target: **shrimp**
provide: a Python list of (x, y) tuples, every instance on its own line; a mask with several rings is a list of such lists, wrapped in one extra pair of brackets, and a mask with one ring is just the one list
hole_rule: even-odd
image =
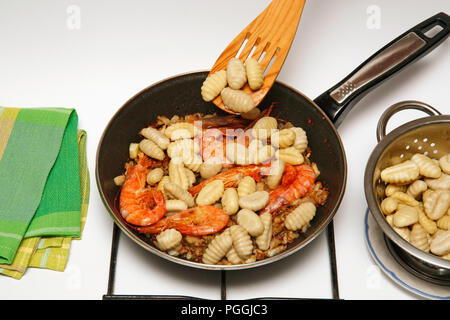
[(193, 196), (197, 195), (206, 184), (214, 180), (221, 180), (224, 182), (225, 188), (236, 187), (241, 179), (247, 176), (251, 176), (253, 178), (258, 182), (261, 181), (261, 177), (270, 173), (270, 169), (271, 163), (266, 163), (268, 164), (256, 165), (242, 166), (234, 167), (215, 176), (205, 180), (194, 186), (188, 190)]
[(198, 207), (190, 208), (173, 215), (168, 216), (156, 223), (150, 226), (137, 228), (138, 231), (142, 233), (159, 233), (164, 230), (172, 228), (177, 230), (184, 235), (202, 236), (216, 233), (224, 228), (229, 223), (229, 215), (223, 210), (214, 206), (200, 206)]
[(265, 212), (272, 213), (284, 205), (289, 203), (306, 195), (309, 190), (314, 183), (316, 178), (316, 174), (311, 166), (305, 164), (292, 166), (293, 165), (286, 164), (285, 172), (282, 179), (280, 186), (269, 193), (269, 201), (265, 208), (261, 210), (260, 214), (267, 213)]
[(128, 223), (139, 226), (146, 226), (154, 223), (160, 220), (166, 212), (165, 205), (165, 200), (162, 192), (150, 188), (146, 188), (146, 180), (147, 170), (154, 162), (145, 156), (138, 159), (137, 165), (130, 165), (127, 169), (125, 181), (122, 186), (119, 201), (120, 212), (123, 217)]

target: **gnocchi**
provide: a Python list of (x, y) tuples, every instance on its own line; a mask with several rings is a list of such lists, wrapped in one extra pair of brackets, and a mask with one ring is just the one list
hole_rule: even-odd
[(233, 163), (240, 165), (249, 165), (251, 162), (250, 157), (250, 153), (247, 147), (246, 146), (236, 142), (231, 142), (233, 143), (228, 143), (226, 146), (226, 157)]
[[(302, 154), (307, 148), (306, 134), (303, 148), (299, 144), (298, 135), (289, 121), (279, 120), (270, 115), (270, 109), (263, 111), (255, 107), (242, 114), (242, 120), (238, 116), (222, 117), (215, 114), (205, 115), (199, 113), (183, 116), (158, 116), (156, 122), (140, 130), (141, 142), (128, 144), (130, 156), (124, 167), (126, 171), (114, 179), (114, 183), (123, 190), (133, 184), (123, 186), (128, 179), (138, 179), (139, 190), (119, 193), (130, 198), (130, 203), (137, 203), (140, 216), (158, 214), (159, 222), (137, 229), (158, 249), (170, 255), (193, 261), (219, 265), (244, 264), (266, 259), (282, 252), (309, 226), (311, 217), (305, 225), (295, 231), (287, 227), (292, 216), (288, 217), (290, 208), (309, 202), (313, 207), (324, 204), (328, 195), (328, 189), (315, 179), (305, 188), (313, 190), (282, 203), (280, 207), (276, 204), (269, 206), (269, 192), (291, 182), (282, 180), (288, 162), (293, 164), (301, 161), (280, 159), (277, 149), (288, 154), (292, 150), (311, 172), (320, 175), (318, 167), (309, 157), (309, 153)], [(126, 202), (119, 200), (122, 214)], [(235, 90), (226, 86), (220, 91)], [(208, 129), (213, 129), (215, 134), (209, 135)], [(138, 174), (129, 175), (130, 170)], [(440, 225), (445, 224), (443, 218)], [(236, 130), (230, 133), (229, 129)]]
[(301, 152), (304, 152), (307, 148), (308, 144), (308, 140), (306, 132), (301, 128), (299, 127), (294, 127), (289, 129), (295, 133), (295, 137), (294, 141), (293, 146)]
[(269, 174), (266, 179), (267, 186), (271, 189), (275, 189), (280, 184), (285, 168), (286, 163), (283, 160), (280, 160), (272, 162), (271, 166), (271, 170)]
[(428, 232), (427, 234), (426, 230), (419, 224), (414, 224), (412, 227), (410, 234), (410, 241), (414, 246), (423, 251), (428, 252), (430, 248)]
[(228, 86), (233, 89), (241, 89), (247, 81), (247, 78), (246, 69), (244, 65), (239, 59), (235, 58), (231, 58), (228, 62), (226, 72), (226, 77), (228, 82)]
[(450, 177), (445, 171), (447, 156), (442, 157), (438, 160), (422, 154), (414, 154), (410, 159), (387, 168), (381, 172), (381, 179), (388, 184), (385, 188), (384, 193), (385, 198), (380, 202), (380, 209), (386, 216), (386, 220), (399, 235), (416, 247), (424, 251), (442, 257), (449, 253), (446, 250), (447, 242), (445, 232), (449, 232), (450, 221)]
[(189, 182), (188, 178), (184, 169), (184, 166), (180, 159), (171, 159), (168, 166), (168, 170), (170, 181), (180, 186), (182, 189), (187, 190), (189, 186)]
[(411, 196), (414, 198), (418, 198), (421, 194), (427, 190), (427, 184), (422, 180), (416, 180), (416, 181), (409, 185), (406, 192)]
[(407, 184), (412, 182), (418, 179), (419, 175), (419, 168), (412, 160), (408, 160), (402, 163), (383, 169), (381, 172), (381, 179), (387, 183), (402, 184)]
[(381, 210), (385, 215), (389, 215), (396, 211), (398, 207), (398, 200), (392, 197), (388, 197), (384, 199), (383, 199), (380, 205)]
[(396, 227), (404, 227), (412, 225), (417, 222), (418, 222), (418, 214), (417, 210), (413, 207), (407, 206), (403, 206), (394, 213), (394, 218), (393, 222)]
[(183, 201), (178, 199), (173, 199), (171, 200), (166, 200), (165, 205), (167, 212), (175, 212), (182, 211), (187, 209), (187, 205), (186, 202)]
[(230, 215), (232, 215), (238, 212), (239, 208), (239, 201), (238, 194), (235, 188), (229, 188), (224, 191), (221, 201), (222, 207), (224, 211)]
[(291, 165), (299, 165), (303, 163), (304, 162), (304, 158), (302, 154), (301, 154), (299, 150), (293, 147), (288, 147), (290, 148), (280, 149), (276, 152), (276, 158), (285, 162)]
[(175, 123), (170, 125), (165, 129), (164, 133), (171, 141), (182, 139), (189, 139), (194, 137), (195, 132), (195, 128), (193, 124), (188, 122), (177, 122)]
[(237, 190), (239, 198), (244, 196), (252, 193), (256, 191), (256, 182), (252, 177), (248, 176), (246, 177), (245, 177), (239, 182)]
[(293, 231), (301, 229), (304, 231), (309, 226), (309, 222), (312, 220), (316, 213), (316, 206), (310, 202), (306, 202), (301, 204), (295, 209), (287, 215), (285, 222), (286, 228)]
[(139, 149), (139, 144), (137, 143), (130, 143), (129, 148), (129, 156), (131, 159), (135, 159), (138, 155)]
[(197, 205), (202, 206), (211, 205), (218, 201), (222, 196), (224, 192), (224, 185), (223, 181), (219, 180), (214, 180), (205, 185), (198, 195), (197, 196), (196, 201)]
[(253, 211), (258, 211), (264, 208), (267, 204), (269, 200), (269, 193), (266, 191), (256, 191), (254, 192), (241, 197), (239, 200), (239, 206), (244, 209), (247, 209)]
[(252, 90), (256, 90), (260, 89), (263, 83), (264, 79), (264, 71), (262, 67), (257, 60), (251, 57), (246, 60), (245, 64), (245, 68), (249, 86)]
[(449, 175), (450, 175), (450, 154), (447, 154), (439, 159), (439, 164), (443, 172)]
[(424, 180), (428, 187), (434, 190), (450, 190), (450, 175), (448, 175), (444, 173), (439, 178), (435, 179), (426, 179)]
[(193, 196), (187, 191), (182, 188), (177, 184), (172, 182), (166, 182), (163, 187), (165, 191), (169, 193), (175, 198), (184, 201), (187, 205), (189, 207), (194, 207), (195, 205)]
[(148, 173), (146, 179), (147, 183), (152, 186), (158, 184), (156, 183), (160, 182), (164, 175), (164, 171), (160, 168), (155, 168)]
[(212, 177), (219, 173), (222, 169), (222, 164), (221, 160), (217, 158), (211, 157), (204, 162), (200, 165), (200, 169), (199, 171), (202, 178), (207, 179)]
[(163, 231), (156, 237), (158, 245), (158, 246), (161, 250), (166, 251), (175, 247), (181, 242), (182, 236), (180, 232), (174, 229), (167, 229)]
[(283, 149), (283, 148), (287, 148), (293, 145), (295, 140), (296, 136), (294, 131), (290, 129), (282, 129), (272, 134), (271, 139), (271, 144), (275, 146), (276, 147)]
[(214, 238), (210, 243), (205, 251), (204, 256), (203, 254), (202, 262), (206, 264), (215, 264), (221, 260), (227, 253), (231, 248), (233, 243), (231, 238), (229, 228)]
[(264, 231), (264, 226), (258, 215), (253, 211), (246, 209), (241, 209), (237, 214), (237, 220), (238, 225), (242, 226), (250, 235), (255, 237), (261, 235)]
[(251, 96), (246, 92), (241, 90), (237, 90), (226, 87), (221, 92), (221, 97), (225, 106), (231, 110), (238, 113), (246, 113), (254, 108), (254, 102)]
[(163, 160), (165, 157), (165, 155), (162, 149), (156, 144), (152, 141), (147, 139), (143, 139), (139, 144), (139, 149), (147, 155), (152, 158), (159, 160)]
[(439, 178), (441, 174), (441, 170), (438, 164), (437, 164), (430, 158), (425, 155), (421, 154), (416, 154), (412, 156), (411, 160), (418, 166), (419, 170), (419, 174), (425, 177), (434, 178)]
[(160, 149), (165, 150), (167, 149), (170, 143), (170, 140), (160, 131), (154, 128), (150, 127), (141, 130), (140, 134), (145, 137), (145, 138), (154, 142)]
[(225, 70), (221, 70), (207, 77), (203, 84), (201, 88), (201, 94), (203, 99), (208, 102), (211, 101), (218, 96), (221, 92), (227, 85), (227, 74)]
[(114, 182), (116, 186), (122, 186), (125, 181), (126, 178), (125, 175), (119, 175), (114, 178)]
[(256, 139), (266, 140), (275, 132), (278, 126), (277, 120), (276, 119), (272, 117), (266, 116), (267, 117), (263, 117), (257, 121), (254, 125), (252, 129), (252, 133), (253, 137), (258, 138)]
[(253, 244), (249, 234), (247, 232), (242, 226), (238, 225), (234, 225), (229, 228), (232, 240), (233, 247), (237, 254), (243, 259), (247, 259), (251, 254), (253, 250)]
[(439, 256), (444, 255), (450, 253), (450, 231), (448, 231), (440, 230), (432, 239), (430, 245), (430, 251), (435, 254)]
[(258, 236), (257, 237), (255, 241), (259, 249), (264, 250), (268, 250), (269, 248), (272, 237), (272, 216), (271, 214), (266, 212), (260, 215), (260, 219), (264, 226), (264, 230), (262, 234)]

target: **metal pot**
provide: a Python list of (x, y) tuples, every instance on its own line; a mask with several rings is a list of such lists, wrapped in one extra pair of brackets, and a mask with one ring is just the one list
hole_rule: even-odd
[[(382, 115), (378, 123), (377, 132), (377, 138), (379, 142), (371, 154), (366, 166), (364, 180), (365, 196), (371, 213), (387, 238), (387, 243), (391, 248), (397, 259), (407, 270), (425, 280), (436, 283), (450, 285), (450, 261), (420, 250), (401, 237), (388, 223), (380, 208), (380, 204), (384, 196), (385, 183), (380, 178), (381, 171), (387, 167), (409, 159), (416, 153), (422, 153), (436, 159), (450, 153), (450, 115), (443, 115), (436, 109), (422, 102), (416, 101), (403, 101), (389, 107)], [(423, 111), (430, 115), (419, 119), (408, 122), (386, 134), (386, 127), (389, 120), (395, 113), (406, 109), (414, 109)]]

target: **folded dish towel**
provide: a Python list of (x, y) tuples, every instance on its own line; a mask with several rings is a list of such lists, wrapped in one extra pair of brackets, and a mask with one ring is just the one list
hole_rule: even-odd
[[(23, 276), (29, 267), (38, 268), (42, 268), (59, 271), (64, 271), (68, 261), (70, 248), (72, 240), (79, 240), (82, 236), (74, 238), (68, 237), (34, 237), (23, 239), (11, 264), (0, 264), (0, 274), (19, 279)], [(86, 150), (86, 132), (82, 130), (78, 130), (78, 144), (79, 156), (80, 178), (81, 204), (81, 231), (82, 233), (87, 216), (87, 211), (89, 202), (90, 188), (89, 172), (87, 167)]]
[[(81, 184), (83, 175), (88, 172), (85, 163), (80, 166), (80, 156), (85, 155), (85, 144), (79, 153), (79, 142), (84, 140), (86, 134), (77, 135), (78, 118), (75, 109), (52, 108), (26, 109), (0, 107), (0, 263), (11, 266), (15, 260), (25, 253), (32, 253), (33, 259), (28, 260), (32, 266), (43, 265), (44, 254), (40, 250), (68, 247), (67, 238), (80, 237), (82, 228), (82, 200), (83, 196)], [(42, 237), (66, 237), (59, 240), (40, 239)]]

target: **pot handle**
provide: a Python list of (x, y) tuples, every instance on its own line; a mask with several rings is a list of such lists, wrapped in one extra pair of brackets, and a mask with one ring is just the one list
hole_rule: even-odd
[(382, 140), (386, 135), (386, 128), (388, 122), (392, 116), (400, 111), (408, 109), (414, 109), (422, 111), (430, 115), (442, 115), (439, 111), (433, 107), (425, 103), (419, 101), (409, 100), (407, 101), (403, 101), (395, 104), (386, 109), (381, 116), (378, 122), (377, 129), (377, 138), (378, 142)]
[[(321, 107), (335, 125), (337, 127), (355, 104), (371, 90), (396, 73), (408, 65), (430, 52), (447, 38), (450, 34), (450, 17), (445, 13), (441, 12), (427, 19), (399, 36), (373, 55), (359, 66), (351, 73), (339, 83), (315, 99), (314, 102)], [(437, 33), (431, 36), (427, 35), (427, 32), (439, 25), (442, 29)]]

